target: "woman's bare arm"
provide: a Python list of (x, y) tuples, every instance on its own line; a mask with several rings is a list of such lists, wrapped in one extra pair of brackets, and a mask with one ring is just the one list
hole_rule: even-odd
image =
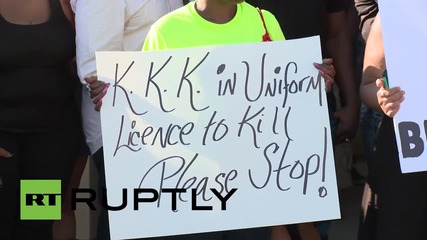
[(376, 80), (382, 77), (382, 75), (386, 67), (382, 37), (381, 25), (379, 15), (377, 15), (372, 25), (370, 33), (366, 44), (364, 62), (362, 80), (360, 88), (360, 95), (362, 102), (370, 108), (382, 111), (378, 102), (377, 97), (377, 92), (379, 91), (379, 87), (376, 86)]

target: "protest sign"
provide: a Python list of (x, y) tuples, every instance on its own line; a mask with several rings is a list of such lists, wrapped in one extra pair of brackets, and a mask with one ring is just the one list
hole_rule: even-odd
[(123, 206), (109, 213), (112, 239), (161, 236), (257, 227), (340, 218), (339, 208), (325, 87), (324, 81), (313, 66), (313, 62), (321, 62), (319, 37), (298, 40), (223, 46), (215, 46), (154, 52), (97, 52), (97, 66), (99, 79), (112, 83), (104, 100), (101, 114), (109, 206)]
[(401, 168), (403, 173), (417, 172), (427, 170), (427, 151), (425, 150), (427, 142), (427, 111), (424, 110), (424, 102), (423, 97), (427, 88), (427, 82), (419, 70), (424, 69), (424, 59), (427, 55), (427, 49), (426, 45), (427, 39), (427, 14), (424, 12), (427, 6), (427, 2), (420, 0), (415, 0), (408, 4), (404, 2), (396, 0), (380, 1), (381, 12), (380, 13), (388, 77), (390, 87), (400, 86), (405, 92), (405, 99), (401, 106), (399, 111), (394, 118), (394, 124)]

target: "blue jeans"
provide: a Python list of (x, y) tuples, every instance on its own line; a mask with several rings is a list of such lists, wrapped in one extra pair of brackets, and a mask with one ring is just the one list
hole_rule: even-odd
[(378, 130), (379, 125), (382, 119), (382, 113), (375, 110), (369, 109), (366, 105), (362, 104), (361, 108), (360, 123), (360, 130), (364, 153), (367, 160), (371, 159), (373, 151), (374, 145)]

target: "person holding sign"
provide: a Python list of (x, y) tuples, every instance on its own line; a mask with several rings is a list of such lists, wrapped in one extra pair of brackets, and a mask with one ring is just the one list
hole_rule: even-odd
[(376, 149), (373, 156), (372, 164), (369, 165), (369, 175), (368, 179), (371, 187), (377, 194), (378, 198), (376, 203), (372, 203), (378, 206), (377, 213), (377, 221), (373, 227), (376, 232), (374, 238), (377, 240), (398, 240), (402, 239), (419, 240), (426, 239), (427, 233), (427, 213), (426, 209), (427, 205), (427, 172), (423, 172), (407, 174), (402, 173), (400, 167), (395, 133), (393, 125), (393, 117), (399, 112), (405, 93), (399, 86), (389, 88), (385, 72), (386, 66), (382, 35), (381, 26), (379, 15), (377, 15), (373, 23), (368, 39), (365, 53), (364, 66), (364, 70), (360, 92), (361, 100), (369, 107), (381, 111), (384, 115), (377, 138)]
[[(274, 16), (267, 11), (260, 11), (243, 1), (227, 0), (199, 0), (188, 5), (167, 15), (154, 24), (149, 33), (144, 45), (144, 51), (152, 51), (192, 47), (199, 46), (220, 45), (242, 43), (250, 43), (266, 41), (279, 41), (285, 39), (278, 23)], [(271, 234), (271, 228), (260, 228), (262, 229), (242, 230), (179, 236), (160, 238), (163, 239), (234, 239), (256, 239), (258, 240), (269, 239)], [(322, 64), (314, 63), (314, 66), (319, 69), (320, 74), (326, 79), (327, 91), (331, 86), (335, 72), (331, 59), (325, 59)], [(101, 99), (105, 94), (103, 82), (95, 81), (90, 84), (95, 102), (97, 102), (97, 108), (101, 107)]]
[[(153, 51), (202, 46), (257, 42), (266, 41), (276, 41), (285, 40), (284, 36), (277, 20), (270, 12), (263, 10), (259, 10), (242, 0), (198, 0), (162, 18), (153, 25), (148, 35), (144, 44), (143, 51)], [(271, 235), (271, 228), (242, 230), (214, 233), (200, 234), (181, 236), (161, 238), (174, 240), (179, 239), (231, 239), (248, 240), (253, 239), (259, 240), (270, 239)], [(314, 63), (314, 65), (326, 81), (327, 90), (330, 90), (335, 74), (334, 68), (332, 64), (332, 59), (325, 59), (322, 64)]]

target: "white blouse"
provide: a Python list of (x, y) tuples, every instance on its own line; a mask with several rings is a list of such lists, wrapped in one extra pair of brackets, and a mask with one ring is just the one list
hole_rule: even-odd
[[(95, 51), (137, 51), (141, 50), (146, 36), (152, 24), (162, 16), (175, 9), (182, 6), (182, 0), (70, 0), (71, 5), (75, 13), (76, 31), (76, 57), (79, 77), (82, 83), (85, 84), (84, 78), (90, 76), (96, 75)], [(83, 88), (82, 110), (83, 126), (87, 143), (92, 154), (93, 154), (102, 147), (102, 141), (100, 113), (94, 110), (95, 105), (93, 103), (85, 88)]]

